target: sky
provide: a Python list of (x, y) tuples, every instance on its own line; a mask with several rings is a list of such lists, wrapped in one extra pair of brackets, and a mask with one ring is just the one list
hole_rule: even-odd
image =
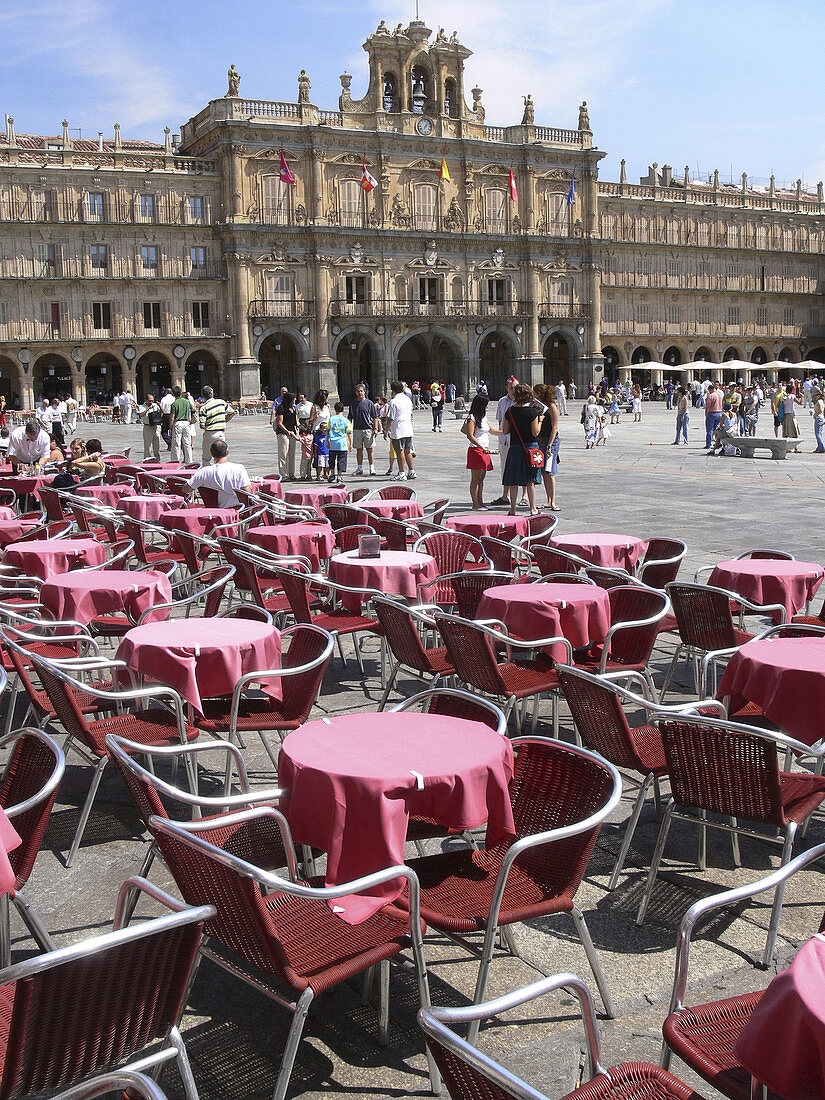
[[(505, 0), (419, 0), (421, 18), (435, 31), (442, 25), (474, 53), (466, 65), (466, 88), (481, 85), (489, 125), (519, 123), (523, 94), (533, 94), (537, 125), (576, 127), (579, 102), (587, 99), (596, 146), (607, 153), (599, 171), (602, 179), (618, 180), (620, 158), (626, 158), (628, 180), (635, 183), (653, 161), (705, 177), (718, 167), (721, 180), (739, 180), (743, 171), (756, 182), (802, 180), (809, 188), (825, 177), (825, 72), (820, 55), (825, 33), (824, 0)], [(242, 97), (296, 101), (298, 71), (304, 67), (312, 80), (311, 100), (324, 110), (336, 108), (342, 71), (351, 72), (354, 99), (366, 91), (367, 59), (361, 43), (383, 17), (390, 28), (415, 17), (416, 0), (170, 0), (71, 0), (3, 0), (0, 10), (0, 111), (14, 116), (16, 132), (60, 134), (62, 118), (85, 137), (112, 136), (114, 122), (121, 123), (123, 137), (162, 141), (165, 124), (178, 131), (181, 123), (226, 90), (226, 69), (233, 62), (241, 74)]]

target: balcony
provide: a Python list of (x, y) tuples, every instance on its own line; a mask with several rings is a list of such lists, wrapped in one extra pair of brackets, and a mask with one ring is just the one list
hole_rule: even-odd
[(254, 300), (249, 304), (248, 320), (268, 320), (273, 319), (296, 320), (312, 320), (315, 315), (314, 303), (295, 303), (291, 301), (273, 300)]
[(491, 303), (484, 301), (446, 302), (402, 302), (384, 299), (379, 299), (368, 302), (350, 302), (343, 300), (330, 301), (329, 316), (335, 318), (353, 318), (386, 319), (413, 318), (445, 320), (470, 319), (507, 319), (524, 318), (532, 314), (533, 302), (517, 301), (506, 303)]
[(589, 308), (588, 304), (572, 303), (554, 303), (542, 303), (539, 310), (539, 318), (550, 320), (586, 320), (589, 316)]

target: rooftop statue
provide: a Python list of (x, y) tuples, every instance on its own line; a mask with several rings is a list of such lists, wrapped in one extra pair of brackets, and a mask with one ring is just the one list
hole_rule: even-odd
[(238, 97), (239, 91), (240, 76), (234, 64), (230, 64), (227, 75), (228, 83), (227, 97)]

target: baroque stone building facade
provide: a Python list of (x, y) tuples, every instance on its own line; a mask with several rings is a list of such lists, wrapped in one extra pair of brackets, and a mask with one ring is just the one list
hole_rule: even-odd
[[(457, 39), (416, 22), (392, 32), (382, 23), (363, 45), (369, 56), (369, 83), (363, 98), (353, 99), (349, 74), (343, 73), (338, 111), (321, 110), (311, 102), (311, 78), (301, 69), (296, 103), (243, 98), (233, 65), (226, 95), (211, 102), (161, 145), (142, 142), (72, 140), (66, 122), (61, 137), (17, 136), (11, 118), (0, 136), (0, 391), (29, 405), (38, 394), (71, 389), (82, 401), (118, 387), (143, 390), (177, 381), (193, 390), (208, 382), (228, 397), (250, 397), (284, 384), (310, 393), (321, 386), (347, 399), (359, 378), (381, 393), (392, 378), (444, 377), (468, 392), (481, 377), (499, 392), (511, 372), (531, 382), (599, 378), (604, 367), (660, 382), (663, 371), (695, 359), (764, 361), (813, 355), (819, 338), (823, 272), (819, 256), (825, 216), (822, 194), (792, 193), (673, 180), (667, 167), (639, 185), (601, 182), (587, 107), (582, 104), (575, 130), (537, 126), (529, 95), (519, 126), (487, 127), (480, 88), (464, 88), (464, 63), (470, 52)], [(376, 183), (371, 191), (361, 187), (365, 173)]]

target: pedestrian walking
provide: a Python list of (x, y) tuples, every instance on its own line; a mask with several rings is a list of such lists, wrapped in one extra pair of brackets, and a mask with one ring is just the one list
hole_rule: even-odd
[(485, 510), (483, 499), (483, 485), (486, 474), (493, 466), (490, 449), (490, 434), (501, 435), (500, 430), (491, 427), (486, 415), (486, 409), (490, 399), (478, 393), (471, 404), (468, 416), (464, 422), (462, 429), (468, 440), (466, 467), (470, 472), (470, 484), (469, 489), (473, 510)]
[(300, 441), (298, 430), (297, 416), (294, 405), (294, 396), (288, 391), (282, 395), (276, 412), (274, 429), (277, 437), (279, 472), (282, 482), (295, 480), (295, 466), (297, 445)]
[(145, 403), (138, 408), (138, 416), (142, 424), (143, 438), (143, 461), (148, 461), (151, 457), (156, 461), (160, 461), (160, 437), (161, 425), (164, 419), (163, 413), (159, 403), (155, 401), (153, 395), (150, 393), (146, 395)]
[(676, 398), (676, 407), (677, 411), (676, 422), (676, 437), (673, 445), (678, 445), (680, 442), (680, 436), (684, 436), (681, 441), (684, 445), (688, 445), (689, 402), (685, 389), (680, 386), (677, 391)]
[(183, 462), (187, 464), (192, 462), (192, 426), (191, 422), (193, 409), (188, 397), (184, 396), (180, 386), (175, 386), (172, 391), (173, 399), (168, 419), (168, 424), (171, 440), (171, 462)]
[(439, 385), (434, 385), (431, 389), (431, 398), (430, 403), (433, 422), (432, 432), (442, 432), (443, 411), (445, 402), (443, 392)]
[(226, 428), (229, 421), (236, 415), (234, 410), (225, 400), (215, 397), (213, 388), (207, 385), (201, 391), (202, 403), (198, 411), (198, 420), (202, 433), (202, 465), (214, 464), (215, 460), (211, 452), (211, 444), (218, 440), (226, 441)]

